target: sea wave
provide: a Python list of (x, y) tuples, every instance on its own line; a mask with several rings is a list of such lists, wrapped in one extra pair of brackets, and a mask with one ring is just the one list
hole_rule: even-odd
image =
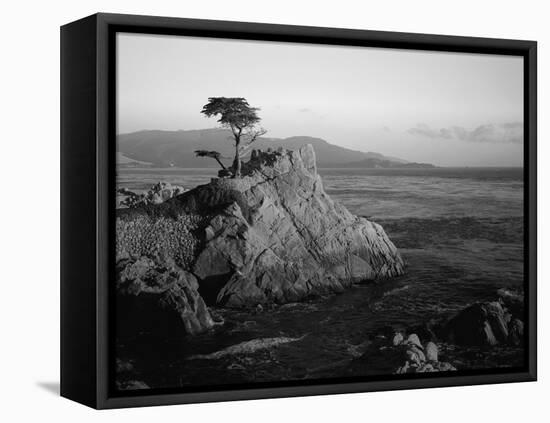
[(187, 358), (189, 360), (214, 360), (222, 358), (226, 356), (240, 355), (247, 354), (251, 354), (258, 351), (277, 347), (283, 344), (300, 341), (305, 338), (307, 334), (297, 338), (285, 337), (261, 338), (243, 342), (228, 347), (209, 354), (203, 354), (193, 355)]

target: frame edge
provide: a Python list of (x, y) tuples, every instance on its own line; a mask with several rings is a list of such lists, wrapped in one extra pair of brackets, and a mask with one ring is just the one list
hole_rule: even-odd
[[(97, 255), (97, 369), (96, 402), (93, 406), (99, 409), (222, 401), (368, 392), (384, 390), (418, 389), (438, 387), (536, 381), (537, 377), (536, 358), (536, 52), (537, 44), (533, 41), (512, 40), (359, 30), (203, 20), (99, 13), (93, 17), (97, 20), (97, 172)], [(529, 371), (516, 373), (473, 376), (459, 376), (425, 379), (411, 379), (395, 381), (353, 382), (343, 384), (333, 384), (309, 386), (266, 388), (158, 395), (110, 397), (107, 377), (109, 376), (107, 335), (108, 321), (107, 287), (108, 275), (108, 256), (102, 252), (107, 251), (108, 231), (108, 185), (106, 179), (108, 169), (109, 129), (112, 124), (108, 119), (107, 107), (110, 103), (109, 70), (112, 65), (108, 50), (109, 28), (120, 25), (138, 26), (142, 25), (158, 28), (165, 26), (192, 28), (220, 28), (228, 33), (261, 34), (276, 33), (280, 35), (295, 33), (300, 37), (307, 33), (315, 38), (345, 41), (357, 37), (378, 41), (388, 36), (391, 42), (408, 38), (407, 47), (431, 50), (430, 46), (438, 42), (441, 51), (466, 45), (466, 52), (483, 45), (490, 49), (506, 48), (516, 54), (523, 54), (528, 61), (529, 110), (527, 114), (529, 131), (529, 196), (530, 215), (529, 228), (531, 236), (529, 240), (530, 251), (529, 264), (530, 272), (529, 289)], [(422, 44), (414, 43), (413, 38), (421, 38)]]
[(60, 35), (61, 65), (60, 95), (61, 99), (60, 122), (61, 171), (60, 176), (61, 199), (60, 210), (61, 241), (60, 322), (60, 395), (91, 407), (96, 407), (96, 354), (97, 331), (96, 326), (96, 276), (95, 267), (96, 253), (94, 248), (96, 244), (95, 230), (96, 203), (95, 196), (96, 186), (95, 181), (96, 165), (95, 161), (96, 113), (96, 16), (92, 15), (61, 27)]

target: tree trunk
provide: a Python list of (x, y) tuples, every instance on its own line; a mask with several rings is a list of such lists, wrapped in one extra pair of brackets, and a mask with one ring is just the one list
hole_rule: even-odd
[(233, 178), (240, 178), (241, 176), (241, 161), (239, 155), (239, 151), (240, 139), (236, 139), (235, 146), (235, 156), (233, 165), (234, 175), (233, 173)]
[(215, 157), (215, 159), (219, 164), (222, 168), (224, 170), (226, 170), (226, 168), (224, 164), (222, 163), (218, 157)]

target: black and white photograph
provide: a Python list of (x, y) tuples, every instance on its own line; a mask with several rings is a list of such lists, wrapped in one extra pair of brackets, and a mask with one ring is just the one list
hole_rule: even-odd
[(157, 389), (202, 390), (279, 383), (432, 377), (521, 369), (526, 367), (524, 148), (524, 60), (523, 56), (246, 40), (117, 32), (116, 39), (116, 193), (112, 193), (114, 205), (114, 306), (113, 385), (118, 392), (144, 392)]
[(550, 26), (543, 2), (396, 0), (390, 2), (289, 0), (257, 1), (86, 0), (30, 1), (6, 3), (2, 26), (2, 220), (2, 372), (0, 422), (155, 423), (291, 423), (305, 419), (317, 423), (357, 421), (462, 423), (544, 421), (550, 387), (550, 366), (543, 365), (549, 349), (550, 296), (548, 292), (550, 240), (550, 164), (549, 122)]

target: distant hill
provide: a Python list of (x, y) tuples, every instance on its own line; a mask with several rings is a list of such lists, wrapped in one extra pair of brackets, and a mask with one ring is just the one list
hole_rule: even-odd
[[(124, 166), (136, 166), (136, 162), (143, 162), (160, 167), (176, 166), (181, 167), (218, 167), (217, 163), (212, 159), (195, 157), (194, 150), (202, 149), (219, 151), (225, 159), (223, 159), (227, 165), (231, 164), (234, 151), (229, 130), (217, 129), (174, 131), (148, 130), (119, 135), (117, 150), (121, 156), (133, 161)], [(399, 158), (385, 156), (381, 154), (372, 152), (361, 152), (333, 145), (322, 139), (305, 136), (295, 136), (288, 138), (261, 138), (255, 144), (255, 148), (265, 150), (269, 148), (277, 148), (281, 146), (288, 149), (297, 149), (306, 144), (312, 144), (316, 154), (318, 167), (414, 167), (415, 164)]]
[(352, 168), (422, 168), (420, 169), (429, 168), (436, 168), (433, 164), (426, 163), (408, 162), (396, 162), (391, 160), (374, 158), (369, 158), (364, 160), (353, 162), (348, 163), (341, 167)]
[(146, 162), (132, 159), (128, 157), (127, 157), (122, 153), (121, 152), (117, 152), (116, 158), (116, 162), (119, 167), (151, 167), (153, 164), (149, 162)]

